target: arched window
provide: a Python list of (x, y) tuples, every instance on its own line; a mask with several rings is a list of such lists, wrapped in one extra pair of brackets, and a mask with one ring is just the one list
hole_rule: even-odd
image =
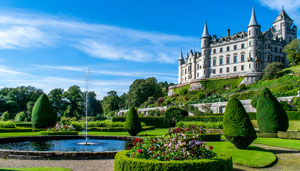
[(241, 56), (241, 62), (244, 62), (245, 61), (245, 57), (243, 53)]

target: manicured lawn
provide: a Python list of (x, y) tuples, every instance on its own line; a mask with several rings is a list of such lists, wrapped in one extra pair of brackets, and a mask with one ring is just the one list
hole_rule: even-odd
[(273, 138), (258, 138), (252, 143), (259, 144), (260, 144), (272, 146), (285, 148), (297, 150), (300, 150), (300, 140), (287, 139)]
[(207, 142), (206, 144), (209, 146), (213, 146), (213, 151), (227, 155), (232, 156), (233, 162), (233, 163), (250, 167), (264, 167), (269, 165), (275, 161), (276, 160), (276, 156), (271, 152), (265, 150), (265, 149), (254, 146), (250, 146), (247, 150), (242, 150), (238, 149), (233, 145), (229, 142), (225, 141), (220, 141), (218, 142)]
[(11, 132), (7, 133), (0, 133), (0, 137), (7, 137), (22, 136), (38, 136), (39, 134), (39, 132)]
[(72, 171), (71, 169), (61, 168), (56, 168), (52, 167), (54, 168), (43, 167), (40, 167), (36, 168), (4, 168), (0, 169), (0, 171), (10, 171), (8, 170), (13, 171)]

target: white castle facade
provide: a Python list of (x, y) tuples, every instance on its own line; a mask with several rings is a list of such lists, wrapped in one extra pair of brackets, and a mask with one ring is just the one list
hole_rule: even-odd
[(244, 76), (248, 79), (255, 79), (248, 82), (257, 81), (262, 74), (262, 72), (266, 65), (273, 62), (281, 62), (286, 66), (288, 66), (288, 62), (285, 53), (282, 52), (283, 47), (289, 43), (297, 37), (297, 27), (293, 25), (293, 21), (283, 9), (277, 17), (270, 28), (262, 33), (261, 28), (256, 19), (254, 7), (253, 6), (250, 22), (247, 28), (247, 32), (242, 31), (236, 34), (230, 35), (230, 30), (227, 31), (227, 36), (218, 38), (214, 35), (212, 38), (209, 34), (206, 20), (205, 23), (203, 33), (201, 39), (201, 52), (202, 53), (190, 50), (190, 52), (184, 59), (182, 52), (179, 59), (178, 84), (188, 84), (203, 79), (221, 77)]

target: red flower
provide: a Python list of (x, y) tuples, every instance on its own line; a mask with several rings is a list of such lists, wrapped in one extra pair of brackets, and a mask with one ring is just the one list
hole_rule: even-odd
[(144, 152), (140, 149), (138, 149), (137, 152), (141, 153)]
[(213, 146), (209, 146), (209, 149), (212, 150), (213, 150)]
[(163, 153), (163, 155), (164, 157), (166, 153)]
[(149, 147), (151, 148), (148, 150), (152, 151), (153, 149), (153, 147)]
[(174, 160), (178, 160), (178, 158), (174, 158)]

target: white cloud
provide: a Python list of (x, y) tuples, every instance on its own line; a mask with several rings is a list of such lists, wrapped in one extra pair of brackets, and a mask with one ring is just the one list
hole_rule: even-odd
[(285, 10), (288, 14), (295, 22), (297, 26), (299, 26), (298, 28), (300, 28), (300, 2), (299, 0), (258, 0), (260, 1), (262, 5), (269, 7), (269, 8), (274, 10), (281, 11), (282, 9), (283, 6)]
[[(152, 61), (162, 63), (176, 63), (179, 55), (179, 51), (180, 47), (193, 47), (195, 41), (199, 38), (191, 37), (187, 37), (156, 32), (131, 29), (108, 25), (80, 22), (66, 18), (61, 18), (52, 16), (48, 16), (39, 14), (26, 13), (18, 11), (2, 11), (0, 14), (0, 41), (3, 36), (5, 41), (0, 42), (0, 48), (22, 48), (36, 46), (40, 44), (41, 46), (49, 44), (51, 42), (60, 46), (61, 44), (76, 48), (92, 57), (110, 60), (124, 60), (140, 62), (150, 62)], [(7, 28), (2, 30), (2, 35), (1, 32), (1, 28)]]

